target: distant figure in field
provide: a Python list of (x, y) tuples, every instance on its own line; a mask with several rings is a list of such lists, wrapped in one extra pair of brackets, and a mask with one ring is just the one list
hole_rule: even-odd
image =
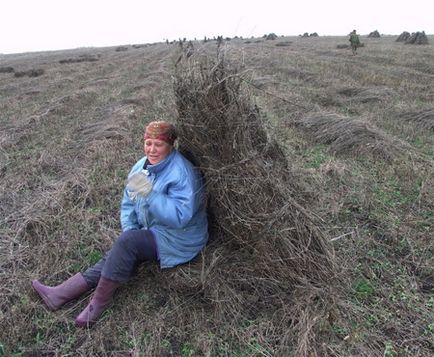
[(354, 30), (350, 33), (350, 37), (349, 40), (351, 45), (351, 49), (354, 56), (355, 55), (357, 54), (357, 49), (360, 45), (360, 40), (358, 35), (356, 32), (356, 30)]

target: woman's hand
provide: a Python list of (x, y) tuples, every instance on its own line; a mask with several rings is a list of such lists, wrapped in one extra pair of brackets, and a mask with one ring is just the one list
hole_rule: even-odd
[(149, 179), (147, 175), (141, 171), (133, 174), (128, 178), (127, 187), (129, 197), (134, 200), (139, 196), (146, 197), (152, 190), (152, 183)]

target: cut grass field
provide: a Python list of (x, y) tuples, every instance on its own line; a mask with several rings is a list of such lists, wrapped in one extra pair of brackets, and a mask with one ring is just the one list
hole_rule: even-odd
[[(145, 264), (131, 281), (116, 294), (114, 304), (92, 330), (75, 329), (74, 318), (88, 302), (86, 296), (56, 312), (49, 312), (31, 289), (30, 280), (36, 277), (53, 285), (96, 262), (119, 233), (119, 201), (128, 170), (142, 154), (142, 134), (145, 123), (158, 118), (176, 122), (179, 112), (173, 87), (175, 66), (181, 51), (177, 44), (112, 47), (7, 55), (0, 56), (0, 101), (0, 356), (297, 356), (341, 356), (429, 357), (434, 355), (434, 85), (434, 38), (429, 36), (430, 45), (406, 45), (387, 36), (380, 38), (361, 38), (365, 45), (354, 57), (349, 49), (336, 48), (348, 41), (346, 37), (285, 38), (225, 41), (222, 46), (227, 60), (241, 69), (243, 91), (260, 110), (268, 133), (279, 142), (287, 159), (292, 180), (297, 183), (297, 196), (303, 197), (303, 209), (315, 216), (331, 250), (339, 279), (330, 284), (328, 305), (323, 305), (286, 294), (280, 299), (289, 309), (274, 310), (272, 306), (247, 314), (224, 314), (225, 294), (240, 293), (229, 279), (232, 272), (219, 265), (219, 249), (212, 241), (199, 262), (204, 270), (199, 278), (186, 266), (167, 272)], [(222, 293), (218, 299), (211, 293), (211, 271), (220, 271), (222, 277), (228, 277), (228, 285), (219, 285)], [(193, 43), (197, 56), (216, 56), (217, 43)], [(174, 290), (168, 282), (172, 277), (196, 282), (189, 288)], [(304, 325), (306, 338), (291, 339), (292, 327)], [(292, 303), (298, 303), (299, 321), (278, 314), (292, 311)], [(267, 297), (243, 296), (239, 301), (267, 301)], [(274, 333), (286, 328), (285, 337)], [(270, 302), (280, 297), (270, 296)]]

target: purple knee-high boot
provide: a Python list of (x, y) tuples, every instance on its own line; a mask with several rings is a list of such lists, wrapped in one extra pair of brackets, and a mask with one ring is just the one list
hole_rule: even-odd
[(89, 305), (76, 317), (75, 323), (77, 327), (90, 327), (97, 321), (108, 306), (112, 301), (113, 295), (117, 287), (121, 286), (121, 283), (114, 281), (101, 277), (99, 281), (93, 296), (90, 301)]
[(87, 283), (81, 273), (77, 273), (59, 285), (54, 287), (50, 287), (42, 284), (36, 279), (31, 282), (33, 288), (41, 297), (48, 308), (53, 311), (59, 309), (63, 305), (68, 302), (80, 296), (91, 288)]

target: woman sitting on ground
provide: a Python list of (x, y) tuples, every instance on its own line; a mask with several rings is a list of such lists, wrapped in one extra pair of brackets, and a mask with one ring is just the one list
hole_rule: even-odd
[(144, 148), (145, 156), (134, 165), (129, 173), (121, 204), (121, 220), (122, 232), (111, 248), (100, 261), (82, 273), (77, 273), (56, 287), (45, 286), (37, 280), (32, 280), (32, 286), (50, 310), (56, 310), (66, 303), (80, 296), (92, 288), (96, 288), (88, 306), (75, 318), (76, 325), (80, 327), (88, 327), (96, 322), (111, 302), (115, 290), (132, 276), (139, 264), (145, 261), (158, 261), (161, 268), (169, 268), (192, 260), (205, 245), (208, 239), (208, 226), (203, 182), (199, 171), (173, 146), (177, 137), (174, 126), (164, 121), (153, 121), (147, 126), (144, 135)]

